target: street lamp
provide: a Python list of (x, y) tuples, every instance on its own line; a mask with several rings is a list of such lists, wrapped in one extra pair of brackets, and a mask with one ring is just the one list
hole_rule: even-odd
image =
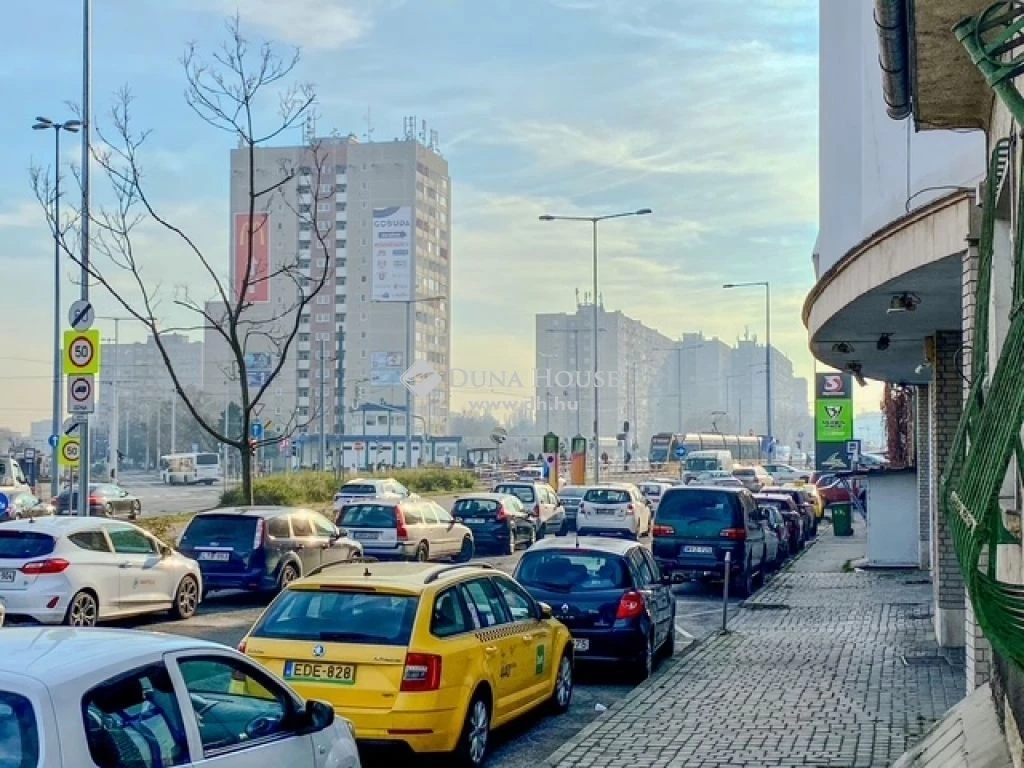
[[(75, 120), (56, 122), (44, 117), (36, 117), (36, 121), (31, 128), (35, 130), (54, 130), (55, 145), (53, 208), (54, 268), (53, 341), (53, 378), (51, 435), (60, 437), (62, 425), (62, 379), (60, 301), (60, 241), (61, 235), (60, 212), (60, 134), (62, 130), (71, 133), (78, 133), (82, 122)], [(58, 471), (59, 463), (58, 444), (51, 448), (51, 496), (55, 497), (59, 494)]]
[(595, 482), (600, 482), (599, 412), (598, 359), (598, 344), (599, 340), (598, 331), (599, 318), (598, 299), (598, 226), (599, 222), (612, 219), (653, 214), (651, 208), (642, 208), (637, 210), (593, 217), (553, 215), (549, 214), (541, 215), (538, 220), (546, 222), (555, 221), (575, 221), (588, 222), (592, 223), (593, 239), (593, 344), (594, 400), (593, 441)]
[(753, 281), (749, 282), (724, 284), (722, 288), (727, 289), (750, 287), (763, 287), (765, 292), (766, 330), (765, 356), (766, 378), (766, 429), (769, 454), (772, 450), (773, 434), (772, 383), (771, 348), (771, 318), (770, 285), (769, 281)]

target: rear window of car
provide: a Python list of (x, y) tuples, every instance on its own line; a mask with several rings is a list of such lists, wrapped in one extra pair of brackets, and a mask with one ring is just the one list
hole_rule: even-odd
[(327, 590), (320, 591), (291, 589), (281, 593), (252, 631), (253, 636), (274, 639), (403, 646), (408, 645), (419, 600), (414, 596)]
[(640, 486), (641, 492), (648, 496), (660, 496), (662, 491), (661, 486), (654, 484), (646, 484)]
[(462, 517), (494, 517), (497, 513), (499, 505), (497, 501), (490, 499), (460, 499), (455, 502), (452, 509), (452, 514)]
[(344, 507), (339, 515), (338, 524), (358, 528), (396, 528), (395, 515), (395, 508), (391, 506), (378, 504), (358, 504)]
[(733, 470), (733, 474), (737, 476), (752, 476), (756, 474), (756, 470), (752, 468), (740, 468)]
[(535, 493), (532, 485), (500, 484), (494, 488), (495, 493), (509, 494), (515, 496), (525, 503), (530, 504), (534, 503), (535, 499)]
[(13, 559), (23, 559), (43, 557), (52, 553), (55, 547), (55, 539), (50, 535), (28, 531), (8, 531), (0, 530), (0, 558)]
[(523, 556), (516, 570), (514, 578), (524, 586), (555, 591), (592, 591), (629, 588), (632, 584), (625, 558), (616, 554), (584, 549), (529, 551)]
[(575, 487), (567, 487), (559, 489), (558, 494), (560, 498), (581, 499), (584, 495), (587, 489)]
[(12, 692), (0, 690), (0, 768), (36, 768), (40, 758), (40, 741), (35, 714), (31, 702), (23, 696)]
[(757, 499), (757, 503), (759, 507), (769, 507), (782, 511), (791, 511), (791, 508), (785, 501), (773, 499)]
[(193, 518), (182, 535), (181, 542), (182, 546), (214, 546), (231, 548), (237, 551), (251, 551), (253, 547), (258, 517), (243, 515), (201, 515)]
[(616, 504), (629, 503), (632, 499), (628, 491), (620, 489), (589, 489), (583, 497), (584, 502), (603, 504)]
[(733, 527), (738, 517), (739, 501), (734, 493), (695, 489), (665, 493), (656, 512), (656, 522), (671, 525), (679, 536), (688, 537), (717, 537), (722, 529)]
[(340, 489), (339, 493), (343, 495), (377, 495), (377, 487), (370, 484), (346, 484)]

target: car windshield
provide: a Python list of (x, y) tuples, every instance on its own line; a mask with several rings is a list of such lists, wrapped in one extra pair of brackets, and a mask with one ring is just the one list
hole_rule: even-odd
[(495, 487), (495, 493), (509, 494), (514, 496), (524, 503), (532, 505), (535, 499), (534, 488), (530, 485), (501, 484)]
[(395, 517), (395, 508), (391, 506), (378, 504), (357, 504), (344, 507), (338, 521), (339, 525), (356, 528), (364, 527), (373, 528), (392, 528), (396, 526)]
[(500, 503), (492, 499), (460, 499), (455, 502), (452, 509), (452, 513), (460, 517), (492, 517), (496, 516)]
[(36, 719), (31, 702), (23, 696), (13, 692), (0, 690), (0, 768), (34, 768), (39, 765), (40, 751), (40, 741), (36, 723)]
[(419, 599), (415, 596), (345, 591), (291, 589), (280, 594), (251, 632), (253, 636), (274, 639), (403, 646), (409, 643)]
[(0, 530), (0, 559), (26, 559), (43, 557), (52, 553), (55, 547), (55, 539), (48, 535), (31, 531), (9, 530)]
[(671, 525), (679, 536), (706, 537), (717, 537), (723, 529), (733, 527), (736, 505), (738, 501), (733, 493), (710, 490), (689, 490), (667, 493), (662, 499), (656, 514), (656, 522)]
[(376, 495), (377, 491), (376, 486), (369, 484), (346, 484), (340, 489), (339, 493), (342, 495), (357, 495), (361, 496), (370, 495)]
[(583, 500), (590, 503), (605, 504), (618, 504), (627, 503), (632, 500), (628, 491), (621, 489), (605, 489), (599, 488), (588, 490), (584, 496)]
[(209, 546), (229, 548), (236, 551), (249, 551), (253, 549), (258, 517), (243, 515), (221, 515), (212, 514), (196, 516), (192, 519), (181, 538), (182, 547), (200, 547)]
[(627, 564), (623, 557), (615, 554), (585, 549), (527, 551), (516, 570), (515, 577), (524, 586), (556, 591), (572, 592), (617, 589), (627, 589), (630, 585), (630, 578)]

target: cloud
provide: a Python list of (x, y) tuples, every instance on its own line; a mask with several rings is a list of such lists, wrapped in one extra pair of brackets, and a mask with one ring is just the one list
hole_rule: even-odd
[(0, 209), (0, 231), (10, 229), (38, 229), (47, 227), (45, 214), (38, 203), (34, 201), (22, 201), (5, 210)]

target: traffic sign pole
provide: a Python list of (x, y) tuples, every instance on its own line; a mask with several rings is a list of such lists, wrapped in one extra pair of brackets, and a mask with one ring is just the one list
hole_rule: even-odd
[[(100, 344), (99, 331), (91, 328), (87, 330), (69, 330), (64, 333), (64, 372), (71, 377), (80, 374), (96, 376), (100, 370)], [(88, 414), (82, 414), (79, 428), (77, 457), (78, 475), (78, 515), (83, 516), (89, 515), (90, 436), (89, 431)], [(88, 272), (83, 279), (82, 301), (88, 301)], [(81, 314), (84, 307), (80, 306), (74, 319)], [(80, 325), (85, 319), (84, 315), (79, 321)]]

